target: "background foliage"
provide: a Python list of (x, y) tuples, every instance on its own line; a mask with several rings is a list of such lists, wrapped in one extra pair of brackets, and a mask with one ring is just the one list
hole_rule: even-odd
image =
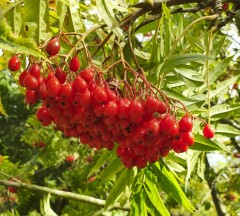
[[(4, 51), (0, 58), (0, 130), (0, 180), (13, 180), (33, 185), (38, 185), (90, 196), (105, 200), (105, 207), (68, 198), (36, 192), (30, 188), (19, 187), (16, 193), (10, 193), (5, 186), (0, 185), (0, 215), (128, 215), (130, 208), (130, 215), (199, 215), (240, 215), (239, 198), (240, 181), (239, 174), (240, 149), (239, 144), (240, 129), (239, 78), (239, 50), (230, 48), (236, 43), (228, 33), (238, 22), (237, 15), (240, 8), (238, 1), (222, 1), (222, 3), (230, 2), (226, 11), (219, 10), (218, 6), (203, 0), (201, 4), (182, 0), (182, 5), (170, 1), (166, 4), (147, 1), (138, 4), (136, 0), (114, 1), (107, 0), (91, 1), (62, 0), (54, 1), (22, 0), (11, 2), (5, 0), (0, 2), (0, 48)], [(143, 69), (148, 80), (169, 96), (181, 100), (194, 115), (207, 120), (209, 116), (216, 133), (214, 140), (206, 140), (201, 134), (202, 126), (200, 121), (194, 121), (195, 143), (187, 153), (177, 154), (171, 153), (165, 158), (141, 170), (134, 169), (126, 170), (114, 153), (107, 150), (95, 151), (79, 144), (79, 140), (65, 137), (51, 126), (43, 128), (35, 118), (36, 107), (28, 106), (24, 103), (23, 90), (18, 83), (19, 72), (11, 74), (6, 68), (8, 60), (14, 53), (22, 53), (22, 71), (27, 64), (26, 55), (33, 55), (37, 58), (47, 58), (37, 46), (61, 31), (83, 33), (97, 25), (103, 26), (92, 33), (85, 39), (96, 65), (101, 66), (110, 55), (109, 64), (119, 59), (119, 50), (112, 52), (115, 39), (121, 43), (124, 57), (132, 67)], [(87, 66), (86, 56), (80, 55), (82, 68)], [(65, 160), (68, 155), (74, 156), (74, 161), (69, 163)], [(67, 53), (68, 49), (63, 45), (60, 53)], [(112, 204), (120, 204), (116, 207), (112, 208)], [(46, 144), (41, 147), (40, 142)], [(183, 114), (178, 112), (179, 117)]]

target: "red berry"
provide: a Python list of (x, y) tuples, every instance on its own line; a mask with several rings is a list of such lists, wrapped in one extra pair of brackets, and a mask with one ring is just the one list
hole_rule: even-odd
[(91, 107), (92, 103), (92, 97), (91, 92), (87, 89), (81, 94), (81, 98), (80, 103), (82, 107), (87, 108)]
[(61, 88), (61, 85), (58, 79), (54, 76), (53, 77), (49, 79), (49, 80), (46, 84), (46, 90), (47, 96), (51, 97), (55, 97), (58, 96), (59, 92)]
[(118, 101), (118, 114), (117, 114), (119, 118), (128, 118), (129, 114), (129, 106), (131, 102), (128, 98), (120, 98)]
[(93, 80), (94, 76), (94, 72), (91, 68), (87, 68), (85, 69), (80, 72), (80, 76), (88, 83), (89, 83)]
[(27, 70), (25, 70), (20, 74), (19, 79), (19, 83), (23, 88), (24, 86), (24, 82), (23, 84), (24, 79), (28, 73)]
[(34, 104), (37, 103), (38, 98), (37, 93), (36, 91), (32, 90), (27, 90), (25, 94), (26, 103), (30, 104)]
[(182, 139), (180, 139), (178, 140), (173, 142), (173, 149), (176, 153), (180, 153), (185, 152), (188, 150), (188, 146), (184, 143)]
[(37, 89), (38, 87), (38, 83), (37, 79), (33, 76), (29, 74), (27, 74), (24, 79), (23, 82), (25, 88), (26, 86), (26, 89), (31, 90)]
[(16, 193), (17, 192), (17, 188), (10, 186), (8, 187), (8, 191), (12, 193)]
[(104, 116), (108, 117), (112, 117), (116, 115), (118, 111), (118, 105), (116, 101), (111, 101), (105, 104), (104, 112)]
[(214, 137), (215, 134), (213, 128), (208, 124), (207, 123), (203, 129), (203, 133), (204, 137), (209, 139)]
[(224, 11), (227, 11), (229, 7), (229, 4), (227, 3), (223, 3), (222, 8)]
[(135, 119), (139, 118), (143, 116), (143, 108), (142, 104), (138, 101), (137, 100), (134, 100), (130, 103), (129, 108), (129, 117), (130, 115), (131, 119)]
[(8, 62), (8, 69), (12, 71), (18, 71), (20, 69), (21, 65), (20, 59), (15, 55), (13, 57), (12, 56)]
[(159, 101), (158, 111), (157, 109), (158, 113), (162, 114), (166, 113), (168, 108), (167, 107), (166, 103), (162, 102), (164, 101)]
[(192, 132), (183, 132), (182, 134), (181, 132), (181, 137), (184, 143), (188, 146), (190, 146), (194, 144), (194, 137)]
[(145, 168), (147, 164), (147, 161), (145, 157), (140, 157), (136, 159), (136, 164), (137, 168)]
[(75, 57), (71, 59), (69, 65), (70, 70), (74, 72), (77, 72), (80, 68), (80, 63), (77, 57)]
[(62, 70), (60, 66), (58, 66), (55, 71), (55, 77), (59, 80), (60, 84), (61, 84), (65, 83), (67, 76), (67, 75), (63, 69)]
[(193, 126), (192, 117), (190, 117), (190, 116), (186, 114), (187, 115), (183, 116), (179, 122), (179, 130), (182, 132), (188, 132), (192, 130)]
[(37, 90), (38, 96), (40, 99), (44, 100), (46, 97), (47, 96), (46, 91), (46, 84), (43, 82), (39, 87)]
[(145, 108), (147, 113), (151, 113), (150, 114), (158, 111), (159, 104), (159, 100), (158, 100), (155, 98), (150, 96), (150, 97), (147, 98), (145, 104)]
[(104, 88), (100, 87), (96, 87), (93, 92), (93, 98), (95, 103), (96, 101), (96, 104), (103, 104), (107, 102), (107, 94)]
[(68, 98), (72, 97), (73, 93), (72, 85), (71, 83), (67, 83), (62, 85), (60, 90), (59, 92), (59, 96), (62, 98)]
[(37, 80), (40, 76), (40, 72), (41, 68), (38, 64), (33, 64), (29, 70), (30, 75), (34, 76)]
[(78, 75), (73, 83), (73, 87), (75, 92), (79, 92), (82, 93), (87, 89), (88, 85), (86, 81), (82, 78), (79, 76)]
[(65, 162), (70, 163), (74, 161), (75, 159), (76, 158), (72, 155), (68, 155), (65, 159)]
[(167, 115), (167, 116), (163, 118), (160, 122), (160, 131), (161, 133), (170, 134), (173, 129), (174, 129), (175, 132), (175, 128), (173, 127), (176, 127), (176, 120), (173, 116), (169, 115)]
[(53, 56), (57, 54), (58, 54), (58, 53), (60, 49), (60, 42), (59, 38), (54, 38), (48, 42), (46, 49), (47, 53), (51, 56)]
[(157, 119), (155, 118), (153, 118), (153, 119), (149, 121), (146, 128), (146, 132), (150, 135), (154, 135), (158, 134), (159, 130), (159, 123)]

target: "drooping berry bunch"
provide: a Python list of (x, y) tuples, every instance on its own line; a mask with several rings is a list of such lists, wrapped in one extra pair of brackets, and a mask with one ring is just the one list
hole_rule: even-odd
[[(170, 150), (179, 153), (187, 151), (189, 146), (194, 145), (194, 137), (192, 132), (193, 124), (193, 117), (180, 102), (169, 98), (158, 89), (153, 86), (146, 80), (144, 76), (132, 69), (128, 63), (122, 59), (108, 67), (105, 73), (100, 69), (90, 62), (88, 67), (80, 70), (80, 62), (76, 54), (63, 68), (56, 60), (52, 65), (35, 62), (31, 62), (27, 69), (22, 72), (19, 77), (19, 84), (26, 89), (25, 97), (28, 104), (35, 104), (39, 99), (43, 102), (35, 115), (44, 127), (54, 123), (59, 130), (63, 131), (64, 135), (68, 137), (75, 137), (79, 138), (81, 143), (97, 149), (105, 148), (113, 150), (115, 142), (117, 146), (116, 153), (126, 168), (131, 168), (136, 165), (139, 168), (144, 168), (148, 162), (155, 162), (161, 157), (167, 156)], [(48, 54), (50, 60), (58, 55), (60, 48), (60, 42), (59, 37), (55, 37), (42, 47)], [(9, 69), (16, 72), (20, 67), (20, 62), (16, 55), (9, 60)], [(121, 64), (122, 72), (119, 76), (112, 77), (108, 72), (118, 64)], [(179, 121), (176, 116), (176, 108), (175, 103), (180, 103), (185, 114)], [(214, 135), (212, 128), (207, 124), (204, 129), (204, 136), (211, 139)]]

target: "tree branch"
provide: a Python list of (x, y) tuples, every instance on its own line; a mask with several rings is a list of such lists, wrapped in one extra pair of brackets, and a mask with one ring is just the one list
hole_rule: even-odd
[[(5, 180), (0, 180), (0, 185), (16, 187), (16, 188), (20, 188), (27, 189), (32, 191), (36, 191), (44, 193), (48, 193), (61, 197), (69, 199), (71, 199), (79, 201), (86, 203), (94, 204), (95, 205), (104, 207), (106, 202), (105, 200), (100, 199), (92, 197), (86, 195), (82, 195), (70, 192), (63, 191), (46, 187), (30, 184), (25, 183), (21, 182), (13, 182)], [(124, 210), (129, 211), (129, 206), (124, 206), (122, 207), (118, 204), (116, 204), (111, 207), (113, 209), (120, 209)]]
[[(217, 190), (216, 191), (215, 183), (214, 179), (209, 176), (206, 179), (209, 187), (211, 191), (212, 200), (213, 200), (217, 213), (218, 216), (225, 216), (225, 215), (221, 207), (221, 202), (219, 198)], [(211, 168), (207, 157), (205, 158), (206, 166), (206, 167), (209, 171), (214, 172), (212, 168)], [(207, 173), (210, 174), (210, 172)]]

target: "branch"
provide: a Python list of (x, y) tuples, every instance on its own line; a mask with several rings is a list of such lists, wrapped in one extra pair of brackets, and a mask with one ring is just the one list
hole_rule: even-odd
[[(225, 216), (225, 215), (221, 207), (221, 202), (219, 198), (218, 193), (215, 186), (215, 182), (214, 179), (210, 178), (209, 179), (209, 175), (206, 179), (209, 187), (211, 191), (212, 200), (213, 200), (217, 213), (218, 216)], [(207, 156), (205, 159), (206, 164), (206, 168), (210, 171), (214, 172), (212, 168), (211, 169)], [(208, 174), (210, 173), (209, 171)]]
[[(105, 200), (100, 199), (92, 197), (86, 195), (82, 195), (70, 192), (60, 191), (62, 190), (53, 189), (46, 187), (30, 184), (25, 183), (21, 182), (13, 182), (4, 180), (0, 180), (0, 185), (16, 187), (17, 188), (22, 188), (27, 189), (32, 191), (36, 191), (44, 193), (48, 193), (61, 197), (69, 199), (77, 200), (82, 202), (87, 203), (93, 204), (95, 205), (104, 207), (106, 202)], [(116, 204), (111, 207), (113, 209), (119, 209), (129, 211), (129, 206), (125, 206), (121, 207), (120, 205)]]

